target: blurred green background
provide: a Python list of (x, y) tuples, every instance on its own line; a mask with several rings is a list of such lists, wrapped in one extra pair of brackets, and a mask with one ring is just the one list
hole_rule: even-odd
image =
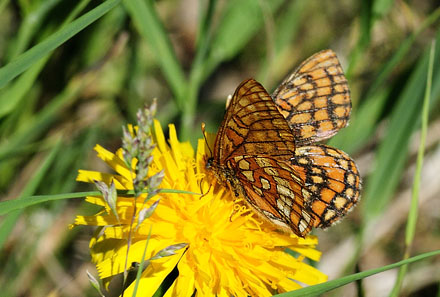
[[(336, 52), (349, 80), (353, 104), (350, 125), (328, 142), (349, 153), (357, 162), (364, 181), (361, 202), (342, 222), (326, 231), (315, 230), (323, 256), (317, 267), (334, 279), (340, 276), (381, 266), (401, 260), (405, 252), (415, 255), (440, 248), (440, 104), (440, 1), (340, 0), (327, 1), (317, 0), (202, 0), (162, 1), (139, 0), (118, 1), (0, 0), (0, 199), (5, 200), (28, 196), (94, 190), (91, 185), (82, 185), (74, 182), (78, 169), (109, 171), (95, 156), (93, 146), (98, 143), (112, 151), (121, 146), (121, 127), (136, 120), (136, 110), (158, 98), (158, 117), (164, 128), (169, 122), (177, 125), (180, 139), (194, 142), (201, 137), (200, 124), (206, 122), (208, 131), (215, 133), (223, 116), (226, 98), (242, 80), (253, 76), (271, 91), (302, 61), (319, 50), (330, 48)], [(41, 204), (0, 217), (0, 296), (98, 296), (87, 280), (86, 270), (96, 273), (89, 261), (88, 242), (92, 230), (84, 228), (67, 229), (76, 214), (94, 213), (80, 198)], [(423, 100), (427, 81), (429, 50), (433, 41), (437, 39), (429, 106), (429, 122), (420, 189), (419, 215), (415, 229), (415, 238), (405, 247), (405, 231), (411, 200), (417, 152), (419, 148)], [(411, 265), (397, 296), (440, 296), (440, 257), (434, 257)], [(392, 270), (333, 291), (329, 296), (389, 296), (397, 277), (397, 270)]]

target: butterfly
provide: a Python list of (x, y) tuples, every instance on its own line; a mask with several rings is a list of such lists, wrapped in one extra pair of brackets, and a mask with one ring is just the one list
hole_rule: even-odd
[(322, 144), (313, 144), (330, 137), (347, 124), (351, 108), (348, 86), (336, 56), (331, 50), (318, 53), (303, 62), (275, 91), (271, 97), (261, 84), (253, 79), (244, 80), (237, 88), (228, 106), (222, 123), (217, 134), (212, 155), (206, 162), (206, 168), (211, 171), (219, 183), (230, 188), (236, 196), (240, 196), (263, 218), (274, 224), (280, 229), (305, 237), (313, 227), (326, 228), (344, 216), (358, 201), (361, 184), (359, 172), (353, 160), (345, 152)]

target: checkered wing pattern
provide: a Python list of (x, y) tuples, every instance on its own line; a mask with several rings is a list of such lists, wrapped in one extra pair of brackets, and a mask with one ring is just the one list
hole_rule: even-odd
[(335, 53), (331, 50), (325, 50), (315, 54), (305, 61), (290, 75), (281, 84), (273, 93), (272, 97), (281, 113), (287, 120), (292, 130), (295, 137), (295, 143), (299, 145), (306, 145), (329, 138), (338, 132), (338, 130), (346, 126), (350, 115), (351, 107), (350, 95), (348, 85), (341, 66)]
[(313, 145), (314, 142), (330, 137), (347, 124), (351, 108), (348, 87), (337, 58), (332, 51), (328, 50), (314, 55), (302, 64), (275, 92), (271, 97), (259, 83), (252, 79), (244, 81), (236, 90), (229, 104), (215, 141), (213, 156), (207, 160), (206, 167), (213, 172), (220, 184), (227, 186), (238, 196), (243, 196), (248, 204), (262, 217), (284, 230), (288, 230), (301, 237), (305, 237), (313, 227), (325, 228), (344, 216), (358, 200), (361, 186), (360, 176), (354, 161), (346, 154), (340, 150), (323, 145)]
[(301, 189), (303, 183), (289, 164), (295, 149), (294, 138), (287, 122), (279, 112), (270, 96), (262, 86), (256, 80), (251, 79), (243, 82), (237, 89), (228, 107), (222, 124), (216, 138), (213, 157), (208, 162), (207, 167), (212, 169), (220, 183), (229, 186), (236, 196), (242, 195), (248, 204), (264, 218), (280, 227), (303, 237), (310, 232), (314, 222), (312, 217), (305, 209)]
[(226, 111), (224, 119), (219, 129), (214, 146), (214, 158), (221, 164), (225, 164), (227, 159), (233, 158), (234, 156), (253, 155), (269, 155), (280, 160), (288, 161), (294, 153), (295, 147), (295, 143), (294, 138), (288, 124), (273, 102), (270, 96), (261, 84), (252, 79), (250, 79), (241, 83), (237, 88)]
[(309, 233), (314, 224), (314, 218), (305, 208), (302, 191), (304, 184), (292, 167), (285, 163), (277, 160), (268, 156), (238, 156), (228, 161), (229, 167), (233, 169), (240, 184), (243, 188), (247, 202), (253, 208), (264, 218), (276, 225), (282, 230), (291, 231), (297, 235), (303, 237)]
[(326, 228), (341, 218), (355, 205), (359, 198), (361, 185), (361, 181), (358, 170), (355, 163), (347, 154), (340, 150), (324, 145), (301, 146), (296, 149), (295, 156), (291, 161), (291, 165), (293, 169), (304, 183), (302, 194), (307, 209), (315, 219), (314, 227)]

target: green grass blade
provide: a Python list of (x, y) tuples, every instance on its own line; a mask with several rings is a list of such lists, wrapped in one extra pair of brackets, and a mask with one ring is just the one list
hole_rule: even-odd
[[(212, 38), (209, 49), (206, 43), (207, 39), (199, 39), (196, 58), (191, 73), (186, 94), (182, 98), (185, 103), (182, 116), (182, 124), (180, 134), (183, 139), (190, 137), (196, 108), (195, 107), (197, 96), (201, 85), (204, 81), (220, 63), (235, 56), (258, 31), (263, 24), (263, 18), (262, 7), (258, 1), (248, 0), (242, 1), (234, 1), (228, 2), (223, 15)], [(283, 2), (279, 0), (265, 3), (269, 11), (268, 14), (276, 10)], [(210, 6), (213, 8), (217, 1), (211, 1)], [(209, 7), (206, 21), (210, 22), (209, 13)], [(202, 21), (201, 26), (206, 25)]]
[(28, 14), (25, 17), (21, 25), (17, 34), (17, 41), (14, 49), (10, 58), (12, 60), (16, 58), (20, 54), (27, 48), (29, 44), (35, 36), (35, 34), (40, 28), (41, 24), (44, 20), (45, 16), (49, 13), (49, 11), (57, 5), (61, 0), (48, 0), (46, 1), (33, 3), (36, 8)]
[[(97, 191), (90, 191), (86, 192), (66, 193), (61, 194), (47, 195), (29, 196), (11, 200), (8, 200), (0, 202), (0, 215), (4, 215), (17, 210), (23, 209), (27, 207), (45, 202), (57, 200), (69, 199), (76, 198), (83, 198), (87, 196), (102, 196), (101, 192)], [(159, 193), (177, 194), (202, 195), (198, 193), (183, 190), (169, 189), (161, 189)], [(129, 190), (131, 191), (118, 191), (118, 195), (133, 195), (135, 191)], [(145, 190), (144, 193), (148, 193)]]
[(17, 210), (23, 209), (27, 207), (45, 202), (59, 200), (75, 198), (82, 198), (88, 196), (98, 196), (102, 194), (98, 191), (92, 191), (88, 192), (84, 192), (70, 193), (50, 195), (45, 195), (31, 196), (18, 199), (4, 201), (0, 202), (0, 215), (4, 215)]
[[(430, 96), (432, 89), (432, 79), (434, 60), (435, 46), (435, 42), (433, 42), (431, 47), (425, 93), (422, 111), (422, 123), (420, 141), (419, 147), (412, 191), (411, 206), (408, 215), (405, 238), (405, 247), (404, 260), (409, 257), (415, 233), (418, 214), (418, 208), (422, 168), (425, 148), (426, 138), (428, 128), (429, 106)], [(395, 297), (399, 296), (401, 286), (407, 270), (407, 264), (399, 268), (398, 276), (392, 291), (389, 297)]]
[(7, 100), (2, 100), (2, 103), (0, 105), (0, 118), (1, 118), (7, 115), (17, 108), (25, 97), (25, 96), (29, 91), (48, 59), (48, 57), (44, 57), (44, 58), (38, 61), (27, 71), (22, 75), (7, 88), (0, 91), (0, 98), (7, 98)]
[(302, 15), (308, 1), (302, 0), (290, 2), (288, 6), (281, 16), (277, 25), (276, 35), (275, 42), (275, 47), (277, 52), (287, 48), (291, 45), (297, 36), (301, 25), (301, 22), (305, 16)]
[[(46, 173), (49, 169), (51, 165), (54, 161), (57, 154), (61, 147), (62, 142), (60, 138), (55, 146), (51, 150), (39, 168), (35, 172), (33, 176), (30, 180), (26, 185), (21, 194), (20, 198), (16, 199), (16, 203), (20, 203), (20, 202), (24, 196), (28, 196), (34, 193), (44, 178)], [(0, 229), (0, 249), (1, 251), (6, 240), (16, 223), (16, 222), (21, 214), (21, 209), (15, 208), (2, 222)], [(4, 209), (4, 207), (0, 207), (0, 214)], [(8, 201), (3, 201), (2, 205), (7, 202)]]
[[(48, 55), (38, 61), (33, 65), (22, 75), (18, 78), (6, 88), (2, 89), (0, 93), (0, 98), (7, 98), (7, 100), (3, 100), (0, 106), (0, 118), (8, 114), (16, 108), (22, 101), (28, 93), (30, 89), (34, 84), (38, 76), (48, 60), (49, 60), (49, 55)], [(83, 0), (78, 3), (69, 15), (63, 22), (62, 27), (63, 27), (73, 20), (79, 13), (91, 0)]]
[(353, 153), (360, 149), (366, 142), (370, 140), (370, 137), (374, 132), (377, 127), (377, 123), (384, 107), (387, 99), (391, 90), (389, 87), (384, 87), (373, 94), (368, 98), (366, 103), (361, 105), (356, 111), (354, 115), (351, 116), (349, 126), (341, 131), (334, 137), (329, 140), (328, 145), (336, 147), (341, 149), (349, 154)]
[[(429, 51), (423, 57), (407, 83), (391, 116), (386, 135), (377, 152), (375, 161), (373, 165), (375, 169), (374, 173), (369, 178), (364, 193), (364, 203), (363, 207), (364, 217), (364, 221), (368, 222), (381, 213), (387, 206), (398, 184), (407, 159), (409, 139), (412, 133), (418, 125), (421, 115), (419, 111), (423, 101), (423, 94), (428, 66)], [(440, 74), (440, 67), (438, 67), (434, 76), (434, 81), (436, 85), (440, 84), (439, 78)], [(436, 61), (438, 61), (439, 51), (436, 49)], [(440, 98), (434, 93), (432, 98), (436, 100)], [(437, 39), (440, 39), (440, 30), (437, 35)]]
[[(299, 30), (305, 16), (303, 13), (308, 2), (304, 0), (300, 0), (298, 1), (291, 1), (286, 8), (274, 21), (276, 25), (274, 36), (273, 55), (267, 54), (263, 60), (256, 78), (257, 80), (268, 87), (280, 82), (286, 71), (292, 69), (286, 69), (286, 57), (290, 57), (294, 40), (297, 38)], [(266, 43), (270, 43), (267, 37)]]
[(362, 57), (363, 53), (369, 44), (371, 39), (371, 32), (373, 27), (374, 21), (372, 14), (372, 0), (366, 1), (361, 1), (359, 23), (360, 21), (360, 32), (358, 40), (356, 43), (356, 45), (352, 51), (349, 58), (349, 63), (348, 67), (346, 71), (346, 77), (350, 80), (358, 62)]
[(396, 68), (408, 55), (418, 36), (437, 20), (440, 18), (440, 8), (438, 8), (425, 19), (418, 29), (407, 38), (405, 40), (393, 55), (384, 65), (379, 72), (365, 96), (365, 103), (361, 105), (351, 118), (350, 125), (341, 131), (330, 140), (328, 144), (342, 149), (348, 153), (353, 153), (365, 144), (374, 130), (385, 105), (390, 88), (387, 84), (392, 73)]
[(135, 297), (137, 293), (137, 291), (140, 281), (141, 276), (144, 268), (146, 257), (146, 253), (151, 236), (152, 228), (152, 224), (151, 224), (145, 245), (143, 253), (141, 259), (139, 263), (138, 271), (137, 271), (135, 283), (133, 291), (132, 297)]
[(426, 85), (426, 89), (424, 99), (422, 113), (422, 119), (421, 136), (417, 159), (416, 169), (414, 179), (411, 206), (408, 218), (407, 226), (406, 231), (405, 244), (409, 246), (412, 242), (414, 238), (415, 234), (415, 228), (417, 219), (418, 207), (418, 201), (419, 195), (422, 170), (424, 155), (427, 134), (428, 126), (430, 96), (432, 91), (432, 85), (433, 73), (435, 50), (435, 40), (431, 47), (429, 65)]
[(440, 7), (439, 7), (425, 19), (417, 30), (404, 40), (396, 52), (380, 71), (377, 77), (374, 81), (369, 90), (366, 97), (369, 98), (369, 94), (373, 94), (384, 86), (388, 80), (388, 78), (392, 72), (403, 60), (410, 51), (416, 40), (420, 35), (424, 31), (440, 18)]
[(22, 129), (13, 134), (7, 139), (3, 139), (0, 143), (0, 161), (12, 157), (16, 157), (18, 152), (20, 152), (22, 148), (38, 138), (57, 118), (61, 109), (65, 108), (74, 101), (78, 94), (84, 87), (83, 82), (76, 81), (64, 89), (64, 91), (50, 101), (45, 107), (32, 117), (28, 119), (28, 123), (25, 128)]
[(373, 11), (373, 17), (376, 18), (381, 18), (385, 16), (388, 13), (395, 1), (393, 0), (375, 0), (373, 4), (372, 13)]
[(217, 4), (217, 0), (209, 0), (205, 10), (200, 18), (199, 25), (199, 30), (197, 36), (197, 44), (195, 57), (192, 66), (189, 77), (188, 85), (186, 89), (185, 102), (182, 106), (183, 110), (181, 121), (180, 137), (183, 139), (188, 139), (195, 141), (196, 134), (192, 133), (193, 129), (192, 128), (197, 106), (197, 100), (200, 88), (203, 82), (205, 75), (205, 61), (210, 48), (211, 34), (211, 24), (213, 19), (213, 15)]
[(158, 16), (151, 0), (124, 0), (123, 2), (139, 33), (147, 40), (157, 59), (166, 78), (175, 97), (176, 103), (179, 109), (183, 109), (184, 100), (183, 96), (186, 88), (186, 81), (184, 73), (177, 59), (169, 39)]
[(408, 259), (397, 262), (392, 264), (369, 270), (357, 273), (343, 277), (320, 284), (308, 287), (294, 291), (280, 294), (273, 296), (282, 297), (307, 297), (318, 296), (324, 293), (334, 289), (345, 285), (355, 281), (360, 280), (373, 275), (392, 269), (397, 268), (403, 265), (407, 265), (427, 258), (435, 256), (440, 255), (440, 250), (436, 250), (418, 255)]
[[(229, 1), (226, 8), (213, 39), (210, 52), (206, 64), (205, 72), (204, 74), (205, 78), (222, 62), (235, 56), (260, 29), (263, 24), (263, 17), (260, 5), (258, 1), (250, 0), (243, 0), (241, 1)], [(272, 12), (276, 10), (282, 3), (283, 1), (275, 0), (273, 1), (268, 1), (267, 5)]]
[(0, 14), (2, 13), (4, 8), (5, 8), (9, 1), (10, 0), (0, 0)]
[(44, 41), (38, 44), (19, 56), (16, 59), (0, 69), (0, 88), (3, 88), (7, 83), (39, 60), (47, 55), (56, 48), (98, 19), (121, 2), (121, 0), (108, 0), (103, 3), (89, 12), (80, 17), (65, 27), (53, 34)]

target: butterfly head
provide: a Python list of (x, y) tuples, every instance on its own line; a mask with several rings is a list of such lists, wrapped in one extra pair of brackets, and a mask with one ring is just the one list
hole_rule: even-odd
[(227, 185), (231, 175), (231, 172), (226, 167), (219, 164), (214, 158), (215, 157), (209, 157), (205, 155), (204, 161), (205, 163), (205, 168), (207, 171), (208, 175), (209, 175), (215, 179), (219, 184), (223, 185)]
[(214, 163), (214, 158), (212, 157), (210, 157), (206, 159), (205, 163), (205, 167), (206, 169), (210, 169), (212, 168)]

